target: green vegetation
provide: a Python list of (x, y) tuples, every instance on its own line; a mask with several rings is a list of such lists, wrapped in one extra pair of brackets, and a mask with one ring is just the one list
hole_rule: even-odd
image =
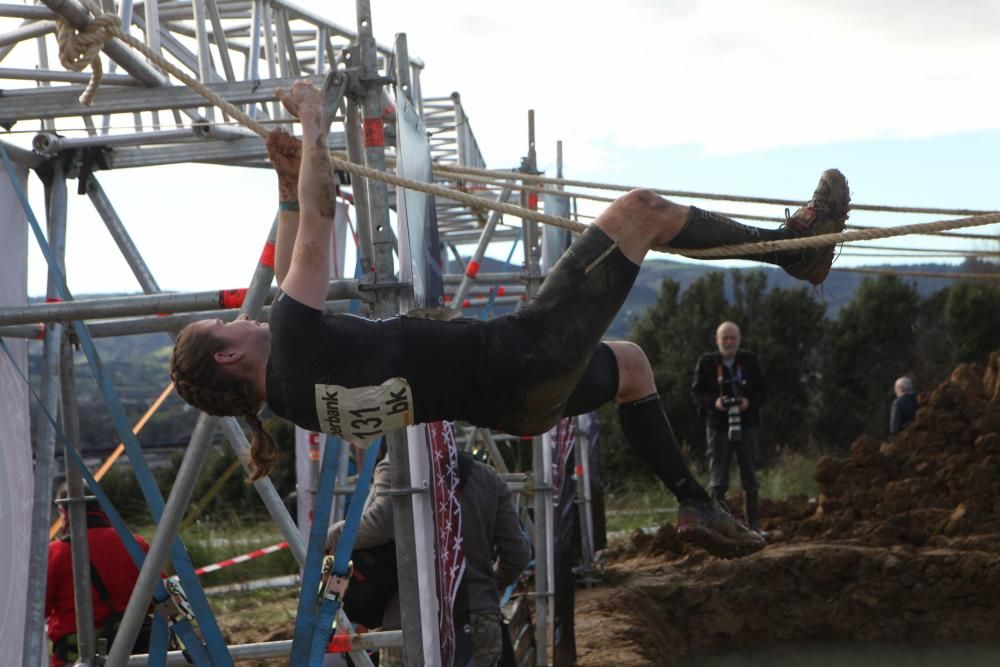
[[(860, 434), (885, 437), (894, 379), (905, 374), (913, 378), (917, 391), (929, 390), (945, 379), (955, 365), (962, 362), (985, 362), (989, 353), (1000, 345), (1000, 286), (965, 281), (924, 296), (914, 282), (887, 275), (862, 281), (851, 301), (842, 304), (835, 319), (827, 319), (827, 308), (808, 287), (768, 288), (766, 272), (709, 273), (693, 281), (685, 290), (670, 277), (663, 280), (657, 299), (633, 325), (629, 338), (644, 348), (651, 362), (663, 402), (686, 457), (697, 465), (705, 463), (705, 429), (690, 396), (690, 385), (697, 358), (714, 347), (713, 334), (718, 324), (727, 319), (738, 323), (743, 333), (743, 348), (757, 352), (768, 383), (769, 397), (763, 409), (762, 448), (764, 495), (779, 497), (787, 493), (778, 489), (799, 485), (802, 492), (811, 493), (810, 475), (796, 474), (784, 479), (796, 465), (808, 465), (813, 452), (843, 453)], [(614, 405), (600, 410), (604, 484), (613, 491), (652, 483), (652, 477), (620, 435)]]
[[(623, 531), (630, 532), (638, 528), (658, 526), (666, 522), (674, 523), (677, 501), (663, 485), (650, 477), (628, 485), (613, 485), (608, 491), (606, 497), (607, 531), (612, 532)], [(782, 500), (795, 496), (815, 497), (818, 492), (818, 485), (812, 475), (819, 455), (812, 453), (799, 453), (787, 452), (781, 454), (769, 467), (761, 471), (759, 479), (761, 497), (777, 500)], [(703, 484), (707, 483), (707, 471), (696, 469), (696, 475)], [(735, 494), (739, 492), (739, 484), (737, 480), (730, 491)]]

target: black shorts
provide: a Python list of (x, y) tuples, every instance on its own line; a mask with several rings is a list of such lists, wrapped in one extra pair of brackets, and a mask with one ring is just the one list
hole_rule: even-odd
[[(564, 415), (593, 408), (596, 395), (603, 397), (602, 403), (615, 395), (618, 379), (613, 354), (607, 346), (598, 347), (601, 338), (620, 309), (636, 278), (639, 267), (623, 255), (615, 243), (598, 227), (590, 227), (569, 249), (546, 278), (536, 295), (518, 312), (485, 322), (486, 337), (480, 381), (489, 381), (488, 394), (492, 401), (488, 425), (508, 433), (528, 435), (545, 432)], [(576, 391), (582, 377), (587, 381)]]

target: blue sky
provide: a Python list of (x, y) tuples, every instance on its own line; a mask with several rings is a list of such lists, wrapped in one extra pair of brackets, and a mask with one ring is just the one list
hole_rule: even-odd
[[(539, 163), (553, 174), (556, 140), (563, 140), (566, 177), (676, 189), (807, 199), (822, 168), (837, 166), (849, 177), (854, 201), (869, 204), (998, 209), (1000, 126), (995, 72), (1000, 53), (994, 30), (1000, 22), (1000, 3), (990, 0), (943, 3), (930, 0), (837, 1), (633, 0), (613, 4), (593, 0), (537, 2), (510, 0), (502, 5), (441, 0), (433, 3), (372, 0), (374, 29), (380, 42), (390, 44), (396, 31), (407, 31), (411, 53), (427, 62), (422, 81), (425, 94), (444, 96), (458, 90), (490, 167), (515, 167), (526, 149), (526, 109), (535, 108)], [(190, 165), (101, 174), (102, 183), (164, 290), (196, 290), (240, 286), (247, 281), (274, 211), (273, 176), (265, 172)], [(75, 292), (139, 289), (84, 198), (71, 197), (69, 275)], [(300, 0), (303, 5), (344, 25), (354, 24), (353, 3)], [(931, 217), (854, 214), (853, 223), (888, 225), (924, 221)], [(914, 237), (891, 244), (988, 249), (983, 244)], [(44, 291), (44, 268), (34, 254), (29, 287), (32, 295)], [(40, 214), (39, 183), (32, 182), (33, 199)], [(1000, 225), (973, 231), (1000, 235)], [(846, 256), (838, 260), (845, 265), (863, 261)], [(780, 216), (780, 208), (759, 211)]]

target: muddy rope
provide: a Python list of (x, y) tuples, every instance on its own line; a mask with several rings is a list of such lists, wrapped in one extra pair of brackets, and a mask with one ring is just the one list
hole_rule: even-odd
[[(806, 238), (747, 244), (681, 252), (670, 247), (658, 246), (654, 250), (700, 259), (738, 255), (761, 254), (784, 250), (828, 246), (851, 241), (890, 237), (991, 224), (1000, 221), (1000, 213), (978, 214), (983, 212), (965, 210), (973, 217), (873, 230), (865, 230), (823, 235)], [(336, 153), (331, 155), (332, 167), (352, 174), (461, 203), (476, 209), (486, 209), (580, 233), (587, 228), (584, 224), (497, 201), (493, 201), (442, 186), (415, 181), (346, 161)], [(234, 119), (261, 137), (266, 138), (268, 131), (266, 127), (149, 48), (145, 43), (122, 30), (115, 14), (106, 14), (91, 0), (82, 0), (96, 18), (91, 25), (99, 20), (104, 29), (85, 29), (79, 32), (100, 37), (102, 45), (115, 37), (141, 53), (165, 72), (169, 73)], [(436, 171), (453, 174), (470, 173), (493, 176), (500, 179), (553, 183), (578, 187), (590, 187), (614, 190), (628, 190), (636, 188), (565, 179), (555, 179), (517, 172), (437, 166)], [(652, 188), (653, 192), (667, 196), (733, 200), (729, 196)], [(880, 207), (876, 210), (945, 214), (955, 214), (953, 209), (922, 209), (907, 207)], [(766, 204), (799, 205), (788, 200), (757, 197), (742, 197), (737, 201)], [(870, 207), (854, 206), (854, 210), (875, 210)], [(95, 55), (93, 62), (100, 61)]]

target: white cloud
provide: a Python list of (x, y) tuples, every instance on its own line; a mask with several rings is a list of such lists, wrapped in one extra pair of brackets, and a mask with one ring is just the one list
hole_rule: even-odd
[[(1000, 48), (992, 32), (998, 14), (997, 3), (987, 1), (952, 4), (929, 2), (704, 2), (530, 2), (511, 0), (493, 15), (468, 3), (444, 1), (429, 5), (389, 0), (373, 3), (375, 32), (386, 42), (397, 29), (408, 32), (411, 53), (425, 58), (424, 90), (446, 93), (459, 89), (487, 156), (511, 164), (525, 149), (525, 109), (534, 108), (542, 136), (569, 139), (576, 145), (604, 139), (625, 147), (695, 144), (717, 153), (881, 137), (924, 137), (997, 127), (993, 70)], [(601, 159), (600, 150), (585, 149), (578, 152)]]

